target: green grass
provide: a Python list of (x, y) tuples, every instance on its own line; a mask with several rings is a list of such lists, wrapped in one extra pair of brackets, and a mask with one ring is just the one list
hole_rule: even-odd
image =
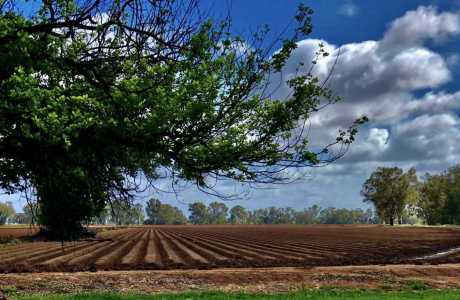
[(215, 292), (197, 293), (167, 294), (152, 295), (132, 294), (96, 293), (63, 295), (43, 296), (18, 296), (11, 299), (24, 300), (106, 300), (233, 300), (285, 300), (283, 299), (296, 300), (304, 299), (313, 300), (409, 300), (460, 300), (460, 290), (447, 290), (399, 291), (393, 292), (361, 290), (323, 289), (318, 290), (309, 290), (291, 293), (269, 294), (255, 294)]

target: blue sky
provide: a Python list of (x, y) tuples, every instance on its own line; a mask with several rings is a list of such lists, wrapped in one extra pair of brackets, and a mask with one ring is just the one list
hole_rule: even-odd
[[(291, 59), (292, 65), (302, 62), (309, 63), (319, 42), (324, 42), (331, 55), (329, 59), (319, 63), (317, 76), (322, 77), (325, 71), (329, 70), (334, 59), (339, 55), (339, 63), (330, 81), (331, 88), (345, 100), (341, 103), (312, 117), (311, 124), (313, 129), (311, 139), (314, 144), (323, 144), (335, 137), (338, 128), (345, 127), (361, 114), (366, 114), (371, 120), (359, 133), (358, 139), (344, 158), (329, 167), (308, 170), (305, 179), (292, 184), (258, 190), (251, 190), (244, 200), (229, 202), (228, 206), (239, 204), (251, 209), (270, 206), (291, 206), (298, 209), (312, 205), (344, 207), (365, 207), (359, 193), (362, 184), (376, 166), (398, 166), (406, 169), (415, 165), (421, 176), (426, 172), (437, 172), (460, 162), (460, 146), (456, 144), (460, 139), (460, 72), (458, 67), (460, 62), (460, 1), (452, 0), (439, 1), (393, 0), (379, 1), (329, 0), (304, 2), (315, 10), (313, 17), (313, 34), (299, 42), (299, 46)], [(229, 0), (233, 22), (233, 32), (243, 35), (253, 31), (261, 25), (268, 24), (275, 34), (281, 31), (296, 13), (296, 7), (303, 1), (285, 0)], [(186, 210), (187, 204), (199, 200), (209, 202), (217, 199), (189, 187), (182, 189), (177, 195), (166, 193), (143, 195), (140, 202), (152, 195)], [(211, 7), (216, 16), (227, 11), (227, 0), (205, 0), (204, 5)], [(225, 193), (240, 189), (237, 184), (230, 182), (219, 183), (218, 188)], [(168, 189), (168, 182), (158, 182), (161, 189)], [(291, 71), (288, 65), (283, 71), (288, 75)], [(8, 200), (11, 196), (2, 196), (1, 200)], [(18, 208), (22, 206), (21, 201), (15, 201)]]
[[(323, 113), (312, 122), (318, 127), (313, 135), (319, 143), (326, 136), (333, 138), (338, 125), (346, 126), (359, 112), (368, 115), (371, 120), (361, 131), (357, 141), (344, 159), (327, 168), (308, 170), (306, 178), (293, 184), (262, 190), (252, 190), (247, 198), (228, 205), (239, 204), (251, 208), (273, 206), (289, 206), (301, 208), (315, 204), (340, 207), (366, 207), (360, 196), (361, 185), (377, 166), (398, 166), (406, 169), (415, 165), (422, 176), (425, 172), (438, 172), (449, 166), (460, 162), (460, 147), (454, 143), (460, 136), (458, 117), (460, 105), (460, 85), (458, 68), (460, 45), (460, 1), (348, 1), (308, 1), (315, 11), (313, 17), (314, 31), (298, 50), (292, 61), (308, 60), (319, 39), (329, 44), (333, 58), (339, 46), (346, 53), (339, 57), (340, 65), (330, 85), (345, 99), (339, 106)], [(262, 24), (268, 24), (274, 33), (280, 32), (295, 13), (300, 1), (272, 0), (233, 0), (231, 4), (234, 32), (240, 34), (253, 31)], [(211, 201), (216, 199), (200, 193), (190, 186), (176, 196), (163, 194), (160, 198), (186, 209), (186, 204), (198, 200)], [(224, 1), (210, 1), (216, 10), (227, 10)], [(236, 184), (224, 183), (219, 186), (224, 191), (238, 190)], [(323, 62), (326, 68), (331, 62)]]

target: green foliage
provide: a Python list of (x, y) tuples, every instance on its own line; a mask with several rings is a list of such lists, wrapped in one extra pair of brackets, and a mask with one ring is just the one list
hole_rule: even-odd
[(204, 204), (200, 202), (196, 202), (189, 205), (189, 209), (188, 209), (190, 213), (189, 220), (192, 224), (209, 224), (209, 214), (208, 207)]
[(371, 209), (364, 211), (361, 209), (347, 209), (343, 208), (339, 209), (333, 208), (322, 209), (319, 215), (319, 223), (324, 224), (371, 224), (375, 222), (373, 217), (373, 213)]
[(321, 209), (318, 205), (314, 205), (310, 207), (303, 210), (304, 211), (297, 212), (296, 217), (296, 223), (299, 224), (314, 224), (318, 222), (319, 214), (320, 216)]
[(408, 282), (407, 285), (409, 288), (415, 291), (420, 291), (427, 290), (430, 288), (424, 281), (420, 280), (412, 280)]
[(424, 219), (426, 223), (430, 225), (441, 224), (460, 224), (460, 166), (455, 166), (450, 168), (446, 171), (438, 175), (433, 175), (427, 174), (424, 181), (420, 186), (419, 198), (417, 203), (419, 215)]
[(372, 173), (369, 179), (367, 179), (363, 186), (361, 194), (364, 198), (364, 202), (370, 202), (374, 205), (381, 220), (383, 220), (393, 226), (396, 220), (401, 219), (408, 204), (413, 201), (414, 196), (417, 183), (417, 178), (415, 169), (411, 169), (406, 173), (397, 167), (391, 168), (380, 167)]
[(4, 203), (0, 202), (0, 225), (4, 225), (8, 220), (9, 219), (14, 216), (15, 212), (11, 202), (8, 202)]
[(460, 165), (449, 168), (444, 175), (446, 178), (446, 190), (445, 192), (447, 196), (446, 203), (443, 210), (443, 223), (452, 224), (460, 224)]
[(301, 212), (289, 207), (285, 208), (272, 207), (257, 209), (250, 211), (239, 205), (232, 207), (229, 212), (229, 218), (227, 219), (227, 209), (226, 205), (222, 203), (214, 202), (207, 206), (199, 201), (189, 205), (189, 210), (190, 214), (189, 221), (193, 224), (288, 224), (375, 224), (379, 222), (378, 218), (376, 217), (371, 209), (364, 211), (361, 209), (339, 209), (331, 207), (323, 209), (316, 205), (305, 209)]
[(210, 202), (208, 209), (208, 213), (209, 223), (212, 224), (225, 224), (227, 223), (227, 219), (228, 207), (223, 203), (216, 202), (212, 202), (211, 204)]
[(230, 216), (228, 222), (231, 224), (248, 224), (249, 222), (249, 214), (245, 208), (239, 205), (236, 205), (230, 209)]
[(144, 223), (152, 225), (155, 224), (163, 225), (164, 224), (172, 224), (177, 225), (182, 224), (186, 224), (187, 220), (180, 209), (176, 207), (172, 206), (168, 204), (163, 204), (157, 199), (152, 198), (147, 202), (146, 211), (148, 218)]
[[(78, 1), (64, 0), (51, 5), (45, 0), (35, 16), (29, 17), (17, 11), (0, 10), (0, 174), (0, 188), (10, 192), (28, 192), (32, 186), (40, 208), (39, 221), (57, 239), (75, 239), (83, 232), (81, 223), (89, 223), (102, 213), (109, 202), (122, 198), (129, 201), (140, 188), (136, 181), (140, 173), (153, 183), (167, 170), (169, 176), (194, 183), (202, 189), (209, 189), (208, 178), (218, 179), (225, 178), (244, 182), (268, 183), (286, 180), (280, 173), (288, 167), (304, 167), (332, 161), (342, 154), (332, 155), (326, 150), (337, 144), (348, 146), (354, 139), (356, 128), (365, 119), (360, 119), (347, 130), (342, 130), (336, 140), (318, 151), (310, 149), (308, 140), (296, 134), (299, 124), (303, 124), (325, 101), (335, 102), (332, 92), (310, 74), (292, 78), (287, 82), (292, 90), (288, 99), (274, 99), (263, 93), (271, 74), (279, 72), (296, 47), (296, 40), (311, 31), (311, 9), (301, 5), (295, 19), (298, 25), (292, 38), (286, 38), (281, 49), (272, 56), (267, 55), (270, 49), (245, 48), (244, 53), (238, 53), (245, 42), (239, 37), (232, 37), (226, 25), (196, 17), (192, 11), (178, 9), (174, 0), (148, 1), (138, 5), (118, 5), (118, 1), (108, 2), (92, 1), (87, 5)], [(101, 11), (107, 12), (107, 18), (97, 18)], [(257, 33), (253, 39), (263, 39)]]
[(24, 220), (26, 224), (36, 224), (37, 222), (37, 220), (40, 215), (40, 206), (35, 202), (30, 202), (23, 207), (24, 214), (25, 216)]
[(117, 199), (112, 202), (109, 208), (112, 222), (118, 225), (142, 224), (143, 224), (144, 220), (144, 216), (142, 204), (132, 204), (125, 201), (121, 199)]

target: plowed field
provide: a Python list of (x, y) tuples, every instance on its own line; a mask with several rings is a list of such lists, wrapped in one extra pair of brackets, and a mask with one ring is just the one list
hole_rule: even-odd
[[(265, 267), (355, 265), (426, 262), (427, 260), (413, 260), (420, 257), (433, 254), (460, 246), (460, 230), (451, 228), (399, 227), (370, 226), (229, 226), (158, 226), (130, 228), (102, 232), (94, 239), (62, 244), (57, 242), (39, 242), (25, 243), (0, 248), (0, 272), (74, 271), (162, 269), (237, 267)], [(460, 256), (455, 253), (448, 257), (450, 262), (460, 263)], [(441, 257), (436, 257), (436, 262), (440, 262)]]
[(0, 237), (11, 237), (16, 238), (32, 236), (38, 233), (39, 230), (38, 227), (28, 226), (17, 226), (19, 227), (11, 226), (0, 226)]

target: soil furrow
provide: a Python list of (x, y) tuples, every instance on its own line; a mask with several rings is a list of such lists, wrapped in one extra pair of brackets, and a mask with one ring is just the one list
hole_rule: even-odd
[(186, 255), (176, 248), (175, 247), (170, 240), (163, 235), (160, 230), (156, 230), (156, 234), (158, 238), (159, 243), (162, 245), (161, 248), (164, 249), (166, 261), (164, 263), (165, 266), (169, 265), (182, 266), (187, 264), (187, 259)]
[[(256, 257), (259, 257), (267, 259), (287, 259), (288, 255), (274, 251), (268, 250), (264, 250), (263, 247), (257, 247), (252, 245), (250, 241), (245, 243), (228, 240), (220, 238), (211, 237), (207, 235), (199, 235), (208, 241), (214, 241), (235, 249), (256, 255)], [(290, 259), (298, 260), (302, 260), (304, 258), (290, 256)]]
[(76, 251), (71, 251), (70, 253), (56, 257), (45, 260), (38, 264), (44, 267), (42, 268), (46, 268), (46, 266), (55, 267), (68, 262), (72, 260), (91, 253), (101, 247), (101, 246), (103, 242), (97, 241), (96, 241), (87, 245), (83, 248)]
[(208, 261), (216, 263), (220, 263), (225, 261), (229, 261), (230, 257), (224, 256), (210, 250), (206, 248), (200, 246), (186, 239), (180, 235), (176, 233), (171, 233), (169, 232), (167, 233), (173, 235), (176, 239), (185, 245), (201, 255), (203, 257), (207, 259)]
[[(270, 245), (269, 243), (263, 243), (251, 241), (250, 242), (249, 248), (268, 253), (271, 253), (283, 256), (287, 258), (298, 259), (320, 259), (322, 258), (311, 253), (308, 253), (299, 249), (294, 249), (287, 247)], [(235, 243), (239, 245), (248, 245), (248, 240), (237, 239), (230, 237), (225, 237), (214, 235), (209, 235), (209, 236), (217, 239), (224, 242)]]
[(230, 244), (216, 240), (204, 237), (199, 236), (201, 235), (196, 234), (192, 237), (200, 239), (205, 245), (209, 243), (221, 248), (223, 248), (231, 252), (235, 253), (240, 254), (245, 257), (250, 257), (256, 259), (263, 259), (274, 260), (279, 259), (275, 256), (268, 256), (251, 250), (246, 247), (234, 246), (231, 242)]
[(161, 230), (161, 234), (171, 242), (172, 247), (176, 253), (184, 259), (188, 264), (197, 265), (204, 265), (208, 263), (209, 263), (205, 258), (198, 253), (194, 252), (192, 249), (185, 246), (179, 242), (171, 235)]
[(77, 268), (75, 269), (87, 267), (89, 268), (92, 267), (93, 263), (98, 259), (108, 253), (112, 252), (112, 249), (116, 249), (119, 245), (123, 243), (123, 241), (105, 241), (101, 243), (100, 247), (96, 249), (96, 250), (85, 255), (80, 256), (70, 260), (64, 265), (69, 266)]
[(146, 253), (144, 257), (144, 263), (148, 265), (153, 265), (159, 267), (163, 266), (163, 261), (165, 261), (164, 254), (160, 247), (155, 231), (151, 228), (149, 235), (147, 249)]
[(136, 265), (140, 263), (145, 255), (146, 250), (148, 242), (150, 231), (151, 230), (145, 230), (140, 238), (124, 257), (122, 257), (121, 264), (125, 265), (134, 264)]

